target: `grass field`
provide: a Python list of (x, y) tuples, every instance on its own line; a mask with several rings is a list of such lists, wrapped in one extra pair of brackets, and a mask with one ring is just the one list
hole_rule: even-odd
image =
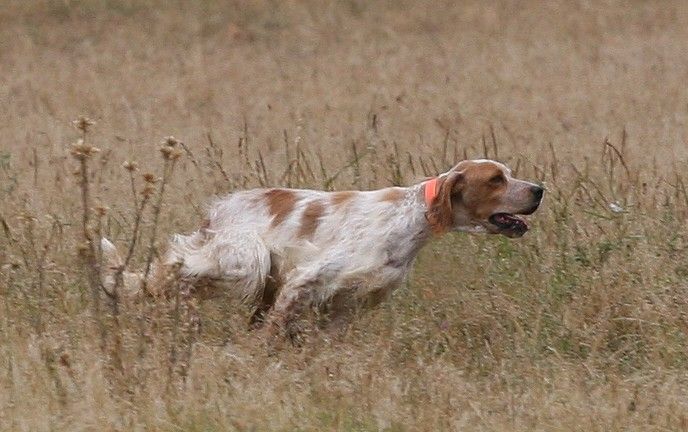
[[(682, 1), (327, 1), (5, 0), (0, 11), (0, 431), (293, 431), (473, 431), (688, 431), (688, 5)], [(340, 341), (311, 332), (305, 345), (270, 355), (247, 329), (248, 311), (230, 299), (200, 305), (178, 298), (168, 301), (116, 301), (92, 287), (91, 245), (84, 239), (80, 153), (88, 169), (88, 235), (105, 234), (123, 250), (137, 238), (129, 267), (140, 269), (164, 246), (168, 235), (196, 228), (209, 198), (239, 188), (272, 185), (326, 189), (364, 189), (415, 182), (442, 171), (460, 159), (485, 156), (505, 161), (522, 178), (543, 182), (549, 190), (524, 239), (450, 234), (423, 249), (408, 283), (387, 304), (360, 317)], [(162, 139), (171, 134), (185, 144), (174, 166), (159, 153)], [(80, 151), (71, 145), (84, 135), (71, 123), (82, 114), (94, 120)], [(122, 168), (126, 160), (138, 163), (136, 172)], [(146, 183), (146, 172), (165, 180)], [(101, 152), (82, 156), (89, 144)]]

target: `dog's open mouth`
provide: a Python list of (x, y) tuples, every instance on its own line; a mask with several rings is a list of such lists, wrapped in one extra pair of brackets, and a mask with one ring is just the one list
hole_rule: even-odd
[(528, 231), (529, 227), (525, 219), (510, 213), (496, 213), (489, 217), (489, 222), (497, 228), (499, 233), (511, 237), (521, 237)]

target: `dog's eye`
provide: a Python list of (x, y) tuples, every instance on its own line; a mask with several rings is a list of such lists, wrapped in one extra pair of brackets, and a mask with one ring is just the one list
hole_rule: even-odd
[(497, 174), (490, 178), (489, 183), (495, 185), (500, 185), (505, 182), (505, 179), (503, 175), (501, 174)]

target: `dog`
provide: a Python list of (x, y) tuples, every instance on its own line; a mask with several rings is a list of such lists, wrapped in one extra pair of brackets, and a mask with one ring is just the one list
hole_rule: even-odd
[[(323, 312), (330, 323), (347, 322), (351, 311), (363, 306), (371, 307), (386, 299), (406, 278), (420, 249), (433, 237), (452, 231), (499, 234), (514, 238), (523, 236), (530, 228), (522, 215), (529, 215), (537, 211), (545, 190), (539, 185), (512, 177), (510, 169), (495, 160), (464, 160), (443, 174), (410, 187), (393, 187), (370, 191), (324, 191), (278, 188), (238, 191), (213, 202), (202, 228), (189, 235), (175, 235), (161, 264), (156, 266), (150, 289), (161, 291), (165, 273), (176, 265), (178, 277), (200, 290), (232, 290), (254, 307), (251, 326), (260, 327), (267, 323), (271, 331), (294, 336), (296, 322), (308, 309)], [(103, 250), (115, 262), (119, 259), (112, 244), (103, 240)]]

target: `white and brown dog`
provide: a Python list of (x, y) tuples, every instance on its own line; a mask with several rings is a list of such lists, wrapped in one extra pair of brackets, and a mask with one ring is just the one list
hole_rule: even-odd
[[(233, 290), (256, 307), (251, 323), (260, 324), (266, 319), (272, 329), (284, 329), (291, 334), (292, 325), (303, 312), (311, 308), (327, 312), (335, 323), (353, 307), (376, 304), (387, 297), (406, 277), (418, 252), (432, 236), (450, 231), (501, 234), (511, 237), (521, 237), (528, 229), (527, 221), (516, 215), (529, 215), (537, 209), (543, 196), (543, 187), (511, 177), (511, 171), (501, 163), (489, 160), (466, 160), (436, 178), (408, 187), (395, 187), (372, 191), (351, 191), (331, 192), (274, 188), (235, 192), (213, 203), (204, 227), (189, 235), (175, 235), (162, 265), (157, 266), (157, 273), (165, 272), (165, 267), (179, 266), (179, 277), (198, 286)], [(114, 251), (113, 246), (105, 240), (103, 250)]]

